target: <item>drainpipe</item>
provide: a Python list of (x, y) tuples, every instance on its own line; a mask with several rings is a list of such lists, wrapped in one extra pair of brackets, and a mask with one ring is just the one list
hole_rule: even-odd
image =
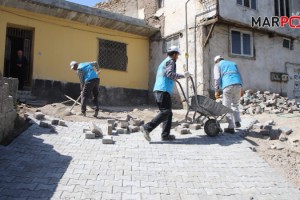
[[(194, 52), (195, 56), (194, 60), (195, 64), (195, 71), (194, 69), (195, 76), (195, 80), (196, 94), (194, 95), (197, 95), (198, 84), (197, 77), (197, 71), (198, 73), (197, 67), (198, 69), (197, 62), (197, 36), (196, 38), (197, 30), (197, 18), (206, 14), (210, 12), (214, 11), (214, 8), (213, 10), (207, 11), (202, 12), (196, 15), (195, 14), (194, 25), (194, 47), (195, 45)], [(219, 10), (218, 0), (216, 0), (216, 16), (218, 16)], [(204, 49), (208, 41), (208, 39), (205, 42), (205, 46), (204, 44), (203, 49), (202, 60), (204, 64)], [(209, 77), (209, 89), (211, 88), (210, 79)], [(211, 30), (208, 38), (209, 38), (211, 34), (212, 30)], [(211, 76), (211, 72), (209, 69), (210, 75), (208, 76)], [(215, 22), (213, 25), (214, 28), (215, 24)], [(204, 76), (204, 74), (202, 75)], [(204, 81), (204, 77), (203, 78)], [(203, 82), (202, 84), (204, 84)]]
[[(189, 58), (189, 51), (188, 46), (189, 48), (188, 41), (188, 19), (187, 8), (187, 4), (188, 4), (190, 0), (187, 0), (185, 4), (185, 21), (186, 37), (186, 55), (185, 53), (186, 61), (186, 68), (188, 72), (189, 68), (189, 62), (188, 64)], [(189, 92), (188, 79), (186, 79), (186, 94), (189, 99)]]

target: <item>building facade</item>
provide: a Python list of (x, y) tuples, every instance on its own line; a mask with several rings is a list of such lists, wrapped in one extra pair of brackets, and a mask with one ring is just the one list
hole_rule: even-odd
[(121, 15), (64, 1), (31, 0), (27, 1), (15, 0), (8, 1), (0, 0), (0, 43), (2, 47), (0, 51), (0, 70), (6, 76), (14, 76), (14, 61), (18, 50), (23, 50), (29, 63), (25, 74), (27, 87), (36, 95), (51, 99), (67, 94), (76, 97), (80, 94), (79, 80), (75, 72), (71, 71), (69, 65), (70, 61), (74, 60), (81, 62), (97, 60), (100, 64), (101, 70), (99, 77), (101, 81), (100, 97), (102, 105), (108, 105), (147, 104), (149, 69), (149, 37), (158, 31), (141, 20)]
[[(149, 13), (152, 13), (152, 17), (160, 22), (161, 35), (152, 38), (150, 48), (150, 70), (149, 89), (151, 90), (155, 80), (155, 75), (158, 65), (165, 56), (167, 47), (171, 45), (179, 45), (182, 52), (182, 56), (178, 62), (178, 71), (181, 72), (183, 63), (187, 65), (189, 70), (194, 76), (197, 86), (197, 93), (213, 97), (214, 84), (213, 77), (213, 68), (214, 64), (213, 60), (216, 55), (221, 55), (228, 59), (237, 63), (242, 74), (244, 83), (244, 89), (259, 90), (263, 91), (267, 90), (287, 96), (291, 98), (300, 98), (300, 84), (299, 79), (300, 61), (299, 57), (300, 49), (300, 44), (299, 40), (300, 34), (299, 29), (292, 29), (286, 25), (284, 28), (270, 27), (252, 27), (252, 16), (256, 19), (259, 17), (266, 18), (296, 15), (300, 10), (300, 3), (296, 0), (274, 0), (270, 1), (246, 0), (177, 0), (176, 3), (171, 0), (151, 0), (146, 2), (153, 8), (142, 7), (144, 8), (137, 7), (137, 11), (132, 13), (143, 13), (138, 16), (145, 17), (146, 22)], [(191, 88), (186, 86), (185, 80), (181, 80), (187, 93), (192, 93)], [(137, 5), (143, 5), (144, 0), (136, 0)], [(181, 99), (176, 94), (179, 104)], [(288, 74), (289, 80), (285, 81)]]

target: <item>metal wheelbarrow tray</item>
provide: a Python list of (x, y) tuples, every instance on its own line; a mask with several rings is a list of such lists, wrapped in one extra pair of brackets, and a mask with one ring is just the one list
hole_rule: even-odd
[[(180, 87), (182, 93), (187, 104), (187, 112), (185, 118), (186, 122), (191, 121), (192, 121), (192, 123), (196, 123), (200, 121), (203, 122), (205, 121), (204, 125), (204, 129), (206, 134), (211, 137), (214, 137), (218, 135), (223, 130), (220, 128), (220, 124), (219, 122), (229, 113), (233, 113), (233, 111), (229, 108), (223, 105), (222, 104), (221, 102), (217, 102), (207, 97), (200, 95), (199, 95), (188, 97), (185, 94), (181, 84), (177, 81), (176, 80), (177, 83)], [(194, 94), (197, 94), (196, 91), (195, 85), (192, 77), (190, 77), (190, 78), (194, 92)], [(194, 114), (192, 120), (189, 120), (188, 116), (190, 112), (194, 112)], [(191, 99), (191, 101), (188, 100)]]

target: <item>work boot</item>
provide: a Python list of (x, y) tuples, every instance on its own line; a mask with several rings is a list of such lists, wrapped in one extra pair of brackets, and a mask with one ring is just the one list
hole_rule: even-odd
[(143, 133), (145, 139), (149, 142), (151, 142), (150, 132), (143, 127), (145, 126), (141, 126), (141, 128), (140, 128), (142, 133)]
[(236, 128), (240, 128), (241, 127), (241, 123), (239, 122), (235, 122), (235, 126)]
[(98, 118), (96, 117), (98, 117), (98, 112), (100, 112), (96, 110), (93, 116), (94, 117)]
[(168, 136), (163, 136), (162, 139), (162, 141), (171, 141), (176, 139), (177, 138), (173, 135), (166, 135)]
[(226, 133), (234, 134), (235, 132), (234, 128), (225, 128), (224, 131)]

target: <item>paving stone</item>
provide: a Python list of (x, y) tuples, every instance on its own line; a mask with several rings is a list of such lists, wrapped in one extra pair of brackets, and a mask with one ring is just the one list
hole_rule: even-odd
[(201, 129), (201, 125), (199, 124), (190, 124), (189, 128), (192, 130), (197, 130)]
[(291, 128), (287, 127), (282, 127), (278, 129), (284, 134), (288, 135), (292, 133), (293, 131)]
[(111, 136), (104, 136), (102, 139), (102, 143), (105, 144), (114, 144), (113, 137)]
[(85, 131), (85, 138), (88, 139), (95, 139), (96, 136), (94, 135), (96, 134), (90, 131)]
[(110, 135), (114, 134), (112, 133), (113, 131), (113, 126), (112, 125), (108, 125), (108, 130), (107, 134)]
[(45, 128), (49, 128), (51, 126), (46, 122), (40, 121), (39, 126)]
[(91, 132), (95, 134), (96, 137), (102, 137), (104, 135), (102, 129), (94, 123), (92, 123), (94, 122), (90, 123), (90, 128)]
[(67, 127), (65, 126), (67, 126), (65, 121), (59, 120), (59, 126)]
[(45, 115), (41, 112), (36, 112), (35, 114), (34, 112), (34, 116), (37, 120), (41, 120), (45, 118)]
[(127, 129), (121, 128), (117, 128), (117, 131), (116, 129), (117, 134), (127, 134)]
[(139, 126), (135, 126), (131, 125), (128, 127), (129, 133), (133, 133), (138, 132), (140, 131), (140, 127)]
[(130, 124), (126, 121), (120, 121), (119, 123), (121, 128), (127, 129), (129, 125)]
[(58, 125), (59, 124), (59, 120), (57, 119), (53, 119), (51, 122), (52, 125)]

